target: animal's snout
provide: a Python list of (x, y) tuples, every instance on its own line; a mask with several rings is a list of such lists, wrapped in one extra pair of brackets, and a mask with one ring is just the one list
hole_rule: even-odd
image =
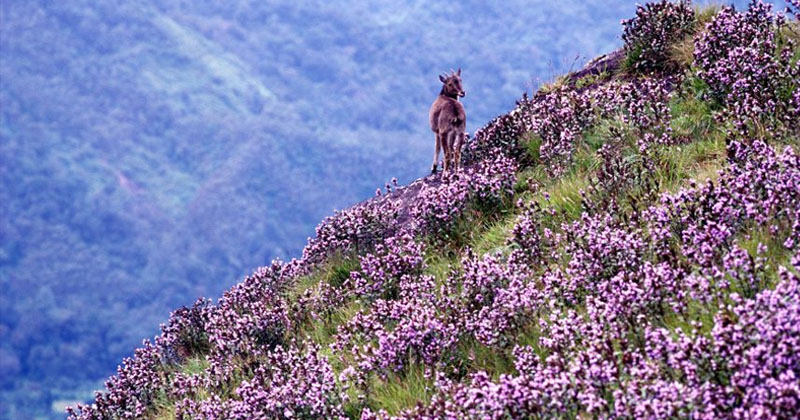
[(459, 96), (462, 97), (463, 97), (467, 94), (466, 93), (465, 91), (461, 91), (460, 93), (459, 91)]

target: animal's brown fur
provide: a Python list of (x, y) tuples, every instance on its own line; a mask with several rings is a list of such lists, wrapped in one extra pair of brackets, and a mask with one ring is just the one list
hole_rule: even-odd
[(429, 115), (432, 130), (435, 134), (436, 142), (432, 172), (435, 173), (438, 165), (438, 158), (440, 149), (444, 150), (443, 172), (450, 170), (457, 171), (460, 161), (460, 151), (465, 136), (466, 116), (463, 106), (457, 98), (465, 96), (461, 81), (461, 68), (446, 77), (440, 74), (439, 78), (443, 85), (440, 94), (431, 107)]

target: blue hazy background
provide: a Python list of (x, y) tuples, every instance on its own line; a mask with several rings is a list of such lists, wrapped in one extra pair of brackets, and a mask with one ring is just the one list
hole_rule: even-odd
[(64, 404), (87, 399), (144, 338), (152, 337), (173, 309), (191, 303), (199, 296), (216, 297), (255, 268), (275, 258), (295, 258), (321, 218), (368, 197), (394, 176), (403, 184), (427, 173), (432, 156), (433, 139), (426, 113), (440, 86), (436, 75), (451, 68), (463, 68), (469, 132), (512, 108), (521, 94), (620, 45), (621, 19), (634, 16), (634, 1), (408, 1), (371, 0), (358, 2), (233, 0), (85, 1), (0, 0), (0, 419), (63, 418)]

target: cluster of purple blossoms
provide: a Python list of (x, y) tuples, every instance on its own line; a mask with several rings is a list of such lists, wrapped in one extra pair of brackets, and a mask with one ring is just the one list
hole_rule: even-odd
[(316, 229), (316, 236), (309, 239), (307, 246), (303, 250), (303, 261), (312, 264), (324, 262), (334, 252), (345, 253), (352, 251), (357, 253), (368, 251), (375, 245), (393, 234), (393, 229), (396, 225), (399, 203), (391, 200), (381, 200), (377, 199), (365, 202), (346, 210), (340, 211), (324, 220)]
[(408, 234), (403, 236), (387, 239), (385, 243), (377, 245), (374, 252), (360, 257), (360, 271), (352, 271), (348, 282), (342, 286), (346, 291), (367, 299), (384, 298), (390, 298), (396, 296), (399, 290), (399, 284), (405, 276), (420, 276), (423, 262), (423, 244), (414, 241)]
[(530, 131), (533, 100), (529, 100), (526, 93), (521, 100), (517, 101), (515, 109), (507, 113), (497, 117), (475, 132), (474, 137), (469, 140), (462, 154), (465, 164), (482, 161), (492, 158), (498, 151), (519, 161), (524, 161), (525, 150), (523, 146), (525, 135)]
[(539, 150), (539, 158), (542, 164), (546, 165), (548, 172), (555, 176), (563, 174), (570, 164), (577, 140), (586, 127), (593, 121), (595, 116), (589, 94), (580, 94), (570, 87), (564, 86), (556, 90), (534, 97), (531, 109), (531, 131), (541, 139)]
[(486, 346), (502, 348), (514, 342), (515, 333), (530, 321), (541, 301), (541, 294), (536, 285), (531, 279), (531, 270), (523, 264), (516, 262), (505, 263), (497, 257), (488, 255), (478, 259), (468, 254), (463, 263), (464, 271), (461, 279), (453, 279), (461, 284), (461, 292), (457, 307), (458, 313), (457, 317), (464, 327), (465, 333), (471, 334), (478, 342)]
[[(674, 194), (662, 195), (661, 205), (647, 211), (648, 227), (650, 234), (649, 246), (666, 260), (680, 256), (693, 265), (708, 269), (718, 262), (723, 252), (731, 247), (737, 231), (749, 223), (765, 227), (776, 237), (783, 231), (787, 237), (783, 245), (794, 250), (800, 245), (795, 238), (800, 237), (800, 157), (789, 147), (779, 155), (769, 146), (762, 141), (753, 141), (751, 146), (743, 146), (735, 143), (731, 146), (747, 150), (748, 159), (729, 165), (726, 174), (715, 183), (709, 182), (702, 186), (693, 185)], [(681, 238), (677, 244), (675, 238)]]
[(694, 64), (698, 69), (697, 75), (710, 87), (710, 96), (724, 105), (722, 116), (733, 122), (738, 133), (743, 136), (755, 134), (764, 135), (763, 131), (771, 132), (783, 127), (797, 128), (800, 120), (800, 111), (796, 98), (800, 77), (800, 63), (793, 59), (795, 42), (783, 32), (787, 24), (785, 16), (773, 13), (771, 5), (758, 0), (753, 0), (746, 12), (739, 12), (729, 6), (722, 9), (695, 40)]
[[(612, 124), (607, 126), (608, 138), (596, 152), (601, 164), (595, 174), (595, 182), (588, 188), (598, 202), (590, 204), (601, 209), (607, 209), (615, 204), (618, 197), (624, 193), (629, 194), (631, 187), (638, 186), (639, 194), (648, 194), (659, 189), (651, 175), (655, 171), (659, 151), (663, 149), (657, 146), (678, 144), (686, 141), (674, 136), (670, 125), (672, 117), (669, 107), (673, 87), (677, 81), (673, 79), (648, 79), (623, 84), (611, 83), (598, 89), (591, 93), (592, 101), (600, 118), (621, 121), (625, 126)], [(648, 201), (654, 197), (637, 197), (634, 201)], [(584, 204), (590, 203), (584, 199)]]
[(234, 391), (237, 399), (222, 400), (216, 396), (198, 401), (192, 397), (185, 398), (176, 404), (176, 418), (183, 420), (208, 420), (270, 418), (303, 419), (333, 418), (346, 419), (332, 368), (317, 346), (312, 345), (303, 351), (293, 342), (287, 348), (277, 347), (264, 355), (265, 360), (254, 369), (252, 377), (242, 382)]
[(257, 355), (282, 343), (286, 332), (290, 326), (288, 303), (281, 293), (285, 280), (282, 274), (283, 268), (281, 264), (275, 263), (271, 266), (261, 269), (225, 293), (210, 315), (206, 328), (211, 346), (209, 359), (215, 360), (221, 364), (231, 363), (238, 357)]
[(191, 308), (183, 307), (172, 312), (167, 323), (161, 325), (162, 334), (155, 339), (156, 345), (161, 348), (168, 362), (180, 363), (192, 356), (207, 353), (210, 347), (206, 329), (213, 306), (211, 299), (199, 298)]
[[(509, 264), (532, 267), (537, 266), (544, 266), (548, 260), (554, 260), (558, 257), (552, 253), (556, 239), (552, 230), (544, 226), (541, 220), (545, 218), (545, 211), (535, 200), (526, 205), (518, 202), (518, 207), (522, 208), (522, 213), (517, 219), (507, 243), (513, 249), (509, 258)], [(547, 216), (552, 217), (556, 216), (554, 210), (550, 209)]]
[(67, 413), (70, 419), (91, 420), (99, 420), (111, 418), (130, 420), (142, 418), (145, 414), (158, 394), (168, 384), (168, 375), (166, 367), (162, 361), (160, 349), (147, 341), (143, 341), (143, 347), (136, 349), (134, 357), (124, 359), (122, 365), (118, 367), (116, 375), (105, 381), (106, 392), (95, 392), (95, 401), (90, 405), (78, 404), (75, 408), (67, 407)]
[(427, 276), (412, 277), (407, 276), (402, 279), (398, 298), (392, 300), (378, 299), (368, 308), (360, 311), (347, 323), (339, 327), (335, 342), (331, 346), (342, 362), (349, 367), (343, 371), (340, 379), (366, 391), (368, 374), (375, 373), (384, 378), (390, 373), (400, 373), (410, 364), (434, 366), (443, 361), (458, 340), (461, 329), (449, 313), (448, 308), (452, 307), (451, 300), (438, 294), (434, 278)]
[(695, 14), (691, 1), (683, 0), (676, 2), (672, 2), (668, 0), (662, 0), (655, 2), (650, 2), (643, 5), (637, 5), (636, 16), (631, 19), (623, 20), (622, 24), (624, 28), (622, 38), (624, 42), (624, 50), (631, 62), (632, 68), (641, 72), (664, 70), (664, 66), (669, 63), (670, 48), (677, 41), (693, 31), (695, 20)]
[(657, 78), (650, 78), (623, 83), (609, 83), (593, 91), (588, 93), (589, 99), (594, 106), (599, 117), (607, 119), (619, 118), (622, 122), (626, 123), (638, 138), (640, 152), (650, 146), (658, 144), (667, 145), (679, 143), (685, 140), (673, 138), (671, 126), (672, 118), (669, 104), (673, 96), (673, 88), (681, 82), (681, 76), (675, 76), (661, 79)]
[[(168, 322), (162, 326), (162, 333), (153, 344), (146, 341), (143, 348), (137, 349), (134, 357), (125, 360), (115, 376), (106, 382), (106, 392), (97, 392), (93, 405), (78, 405), (76, 409), (67, 409), (71, 420), (118, 418), (127, 419), (142, 418), (150, 410), (157, 395), (164, 392), (175, 397), (195, 396), (201, 389), (206, 391), (229, 385), (236, 364), (241, 363), (283, 343), (285, 331), (289, 328), (288, 304), (281, 293), (301, 271), (296, 262), (285, 264), (275, 262), (271, 266), (261, 268), (242, 282), (224, 294), (216, 306), (206, 299), (199, 300), (190, 308), (182, 308), (173, 312)], [(203, 375), (186, 375), (176, 370), (175, 366), (190, 357), (204, 357), (210, 366)]]
[(474, 165), (452, 174), (441, 184), (424, 186), (410, 210), (412, 231), (416, 234), (427, 234), (434, 237), (451, 232), (455, 224), (471, 206), (494, 205), (513, 192), (513, 187), (516, 181), (516, 175), (517, 165), (513, 159), (505, 156), (500, 152), (491, 159)]

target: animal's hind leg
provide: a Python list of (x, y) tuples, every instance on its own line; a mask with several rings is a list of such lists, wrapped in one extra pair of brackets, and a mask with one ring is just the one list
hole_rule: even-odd
[(454, 169), (457, 173), (461, 165), (461, 150), (466, 142), (466, 136), (464, 133), (456, 134), (456, 140), (453, 147), (454, 151)]
[(433, 161), (431, 171), (432, 173), (436, 173), (438, 164), (440, 150), (442, 145), (441, 144), (441, 137), (442, 137), (439, 132), (435, 132), (435, 149)]
[(443, 140), (442, 144), (444, 151), (444, 167), (443, 172), (452, 171), (453, 159), (454, 131), (447, 131), (443, 136)]

